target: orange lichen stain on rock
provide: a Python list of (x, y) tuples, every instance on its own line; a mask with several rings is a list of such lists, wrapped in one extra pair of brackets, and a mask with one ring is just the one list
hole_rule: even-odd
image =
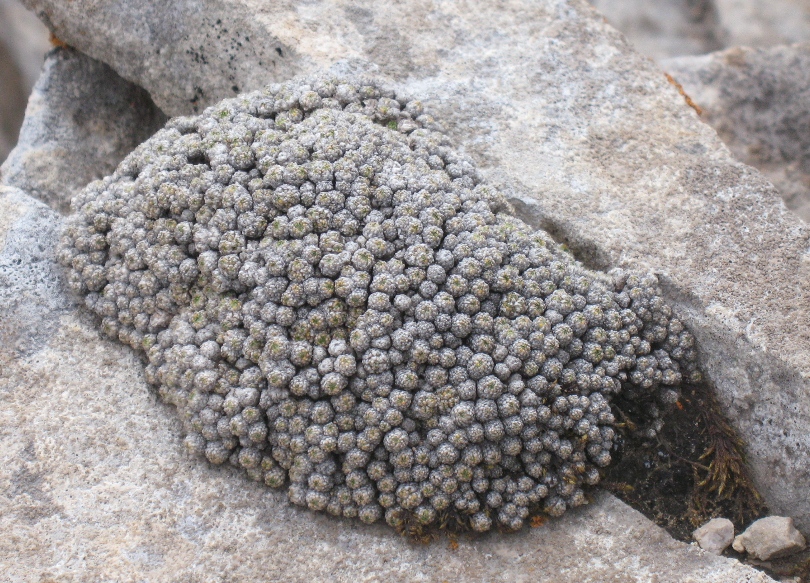
[(70, 48), (70, 45), (69, 45), (60, 39), (51, 31), (49, 39), (50, 43), (55, 47), (62, 48)]
[(547, 518), (541, 515), (537, 515), (532, 517), (530, 521), (530, 525), (532, 528), (536, 528), (541, 526), (545, 524), (547, 522)]
[(680, 83), (676, 80), (670, 74), (665, 72), (665, 75), (669, 83), (675, 86), (679, 92), (684, 98), (687, 104), (694, 109), (700, 117), (703, 113), (702, 108), (695, 103), (692, 99), (685, 91)]

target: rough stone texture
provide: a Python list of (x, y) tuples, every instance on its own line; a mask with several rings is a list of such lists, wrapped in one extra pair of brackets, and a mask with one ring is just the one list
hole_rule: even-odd
[(806, 545), (806, 541), (800, 532), (795, 528), (792, 518), (775, 516), (771, 516), (755, 521), (741, 534), (734, 539), (733, 548), (739, 552), (746, 552), (755, 559), (766, 560), (787, 556), (804, 549)]
[(662, 66), (678, 80), (704, 111), (702, 118), (713, 127), (738, 159), (759, 169), (777, 186), (787, 205), (805, 220), (810, 221), (810, 79), (810, 43), (762, 49), (735, 48), (705, 56), (672, 59), (662, 62)]
[(39, 74), (44, 55), (49, 47), (47, 29), (32, 13), (28, 11), (16, 0), (0, 0), (0, 164), (3, 161), (15, 143), (24, 114), (27, 96)]
[(611, 24), (625, 34), (639, 52), (656, 60), (673, 56), (702, 54), (723, 48), (724, 33), (719, 27), (719, 20), (715, 4), (710, 0), (590, 0), (591, 4), (605, 16)]
[(615, 26), (624, 33), (639, 51), (655, 60), (686, 55), (694, 55), (736, 46), (765, 47), (810, 40), (810, 2), (806, 0), (591, 0), (592, 4)]
[(810, 326), (810, 228), (784, 206), (775, 189), (756, 171), (734, 160), (712, 129), (701, 122), (653, 63), (640, 55), (583, 0), (509, 0), (498, 4), (455, 0), (437, 5), (426, 0), (400, 5), (367, 1), (320, 0), (269, 6), (252, 0), (210, 0), (203, 11), (195, 4), (149, 5), (109, 0), (103, 2), (27, 0), (62, 39), (111, 64), (122, 75), (143, 85), (166, 112), (179, 113), (293, 73), (326, 68), (341, 59), (390, 75), (397, 90), (423, 96), (461, 148), (473, 157), (490, 183), (510, 193), (524, 220), (548, 229), (592, 267), (632, 267), (659, 273), (669, 300), (697, 336), (706, 371), (717, 387), (720, 400), (746, 440), (755, 479), (774, 512), (795, 516), (800, 528), (810, 528), (810, 499), (805, 495), (810, 471)]
[(731, 545), (734, 539), (734, 527), (732, 522), (725, 518), (714, 518), (693, 532), (693, 536), (702, 549), (717, 555), (721, 555), (729, 545)]
[(0, 183), (16, 186), (61, 212), (67, 212), (72, 197), (89, 182), (111, 173), (123, 157), (163, 125), (167, 119), (154, 104), (144, 90), (122, 79), (109, 67), (72, 49), (56, 48), (48, 55), (42, 74), (29, 100), (20, 146), (0, 168)]
[(443, 538), (426, 545), (412, 544), (382, 525), (369, 527), (300, 510), (287, 503), (284, 494), (250, 482), (231, 468), (215, 468), (185, 455), (177, 416), (152, 393), (143, 379), (142, 365), (130, 350), (104, 339), (82, 315), (69, 307), (61, 289), (50, 284), (56, 276), (52, 242), (46, 237), (37, 271), (11, 258), (19, 247), (35, 246), (61, 222), (57, 214), (15, 189), (0, 186), (0, 274), (16, 280), (15, 288), (38, 290), (40, 295), (26, 294), (19, 302), (51, 301), (61, 308), (52, 315), (53, 327), (22, 354), (0, 341), (0, 529), (0, 566), (6, 581), (177, 581), (206, 582), (283, 580), (288, 581), (546, 581), (550, 582), (617, 581), (767, 582), (772, 579), (736, 561), (707, 554), (674, 540), (648, 520), (608, 494), (599, 494), (593, 504), (518, 534), (462, 538), (454, 551)]
[(53, 249), (58, 241), (59, 222), (53, 210), (41, 205), (30, 206), (30, 199), (16, 189), (5, 194), (8, 199), (0, 219), (2, 238), (0, 245), (0, 350), (10, 356), (22, 356), (35, 353), (59, 327), (59, 317), (74, 302), (65, 295), (59, 273), (52, 264)]

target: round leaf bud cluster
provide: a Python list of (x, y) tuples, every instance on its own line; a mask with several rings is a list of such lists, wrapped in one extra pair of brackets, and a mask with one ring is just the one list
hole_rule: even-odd
[(429, 526), (449, 513), (465, 518), (472, 529), (519, 528), (533, 508), (557, 515), (585, 501), (584, 488), (599, 482), (599, 468), (609, 464), (615, 437), (610, 402), (617, 394), (649, 404), (672, 401), (684, 376), (696, 374), (694, 340), (663, 301), (655, 279), (617, 272), (607, 275), (586, 270), (544, 234), (509, 215), (504, 196), (481, 182), (471, 162), (455, 152), (420, 102), (400, 99), (372, 82), (350, 82), (320, 77), (285, 83), (221, 102), (195, 117), (176, 118), (126, 158), (113, 175), (88, 186), (73, 202), (75, 212), (59, 254), (72, 287), (101, 320), (102, 331), (145, 354), (147, 378), (181, 414), (188, 447), (215, 464), (229, 462), (270, 487), (286, 487), (291, 502), (335, 515), (400, 526), (410, 520)]

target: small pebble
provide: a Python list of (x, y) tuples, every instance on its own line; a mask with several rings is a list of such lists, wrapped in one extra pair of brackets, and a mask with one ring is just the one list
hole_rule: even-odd
[(786, 517), (770, 516), (756, 521), (744, 532), (735, 538), (732, 547), (739, 552), (747, 552), (750, 557), (762, 560), (767, 560), (786, 556), (802, 550), (806, 547), (806, 542), (802, 534), (795, 528), (792, 518)]
[(731, 545), (734, 538), (734, 527), (732, 522), (725, 518), (714, 518), (693, 532), (693, 538), (697, 541), (701, 548), (716, 555), (720, 555)]

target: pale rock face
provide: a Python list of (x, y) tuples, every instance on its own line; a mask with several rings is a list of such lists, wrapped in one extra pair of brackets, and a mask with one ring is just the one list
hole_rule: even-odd
[(739, 552), (746, 552), (755, 559), (766, 560), (787, 556), (804, 549), (806, 545), (805, 537), (795, 528), (792, 517), (769, 516), (756, 521), (741, 534), (734, 539), (733, 548)]
[(58, 241), (61, 225), (54, 211), (43, 205), (31, 205), (31, 199), (18, 190), (3, 189), (5, 203), (4, 214), (0, 216), (0, 352), (10, 359), (36, 353), (60, 327), (59, 319), (74, 303), (65, 293), (61, 276), (52, 261), (54, 249)]
[(122, 79), (109, 67), (72, 49), (56, 48), (48, 55), (40, 78), (30, 96), (19, 146), (0, 168), (0, 183), (16, 186), (60, 212), (68, 212), (71, 198), (89, 182), (111, 173), (123, 157), (163, 125), (167, 118), (153, 103), (144, 90)]
[(632, 1), (594, 0), (593, 4), (644, 54), (656, 59), (665, 70), (672, 74), (703, 111), (701, 118), (715, 129), (737, 159), (757, 168), (777, 187), (788, 207), (805, 220), (810, 220), (810, 176), (808, 159), (807, 78), (803, 75), (810, 57), (810, 3), (805, 0), (782, 0), (777, 2), (754, 0), (664, 1), (636, 0)]
[(810, 77), (804, 74), (810, 67), (810, 43), (764, 49), (736, 48), (699, 57), (684, 57), (663, 61), (662, 66), (682, 84), (686, 92), (703, 110), (702, 119), (713, 127), (736, 158), (759, 169), (775, 184), (788, 206), (806, 221), (810, 221), (810, 111), (807, 106), (810, 95)]
[(810, 40), (810, 2), (805, 0), (591, 0), (592, 4), (615, 26), (622, 31), (640, 52), (656, 60), (689, 55), (696, 55), (736, 46), (767, 47)]
[(754, 170), (735, 161), (711, 128), (701, 122), (652, 62), (636, 54), (604, 18), (581, 0), (511, 0), (507, 3), (417, 2), (404, 5), (366, 1), (348, 3), (334, 0), (274, 5), (248, 0), (211, 0), (202, 11), (196, 4), (149, 5), (109, 0), (99, 3), (28, 0), (29, 4), (65, 41), (111, 65), (120, 75), (145, 87), (160, 108), (171, 114), (190, 113), (204, 104), (299, 73), (329, 68), (369, 70), (390, 77), (395, 91), (419, 96), (442, 122), (460, 149), (472, 157), (489, 183), (509, 194), (523, 219), (550, 232), (593, 268), (626, 267), (659, 273), (667, 299), (696, 335), (706, 369), (729, 416), (748, 443), (754, 477), (772, 509), (796, 517), (798, 525), (810, 528), (810, 504), (805, 491), (810, 478), (810, 438), (805, 430), (810, 422), (810, 327), (795, 323), (810, 321), (810, 228), (784, 206), (773, 186)]
[(731, 545), (734, 538), (734, 528), (733, 524), (730, 520), (723, 518), (714, 518), (693, 532), (693, 538), (697, 541), (701, 548), (716, 555), (721, 555), (729, 545)]

